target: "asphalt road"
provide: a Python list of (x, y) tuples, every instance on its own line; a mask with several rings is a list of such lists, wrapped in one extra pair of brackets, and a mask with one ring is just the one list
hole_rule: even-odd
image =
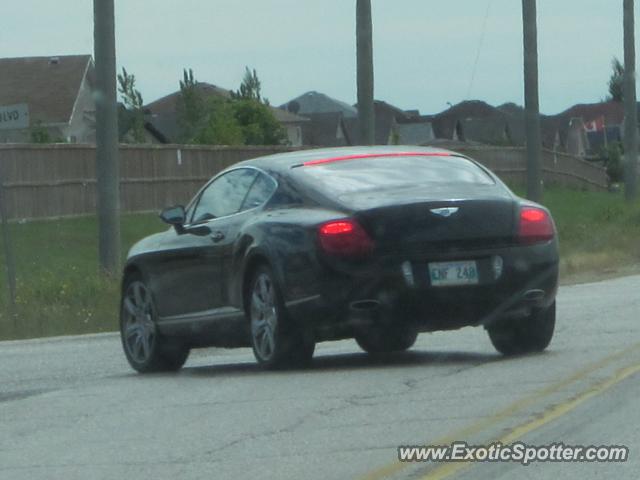
[[(640, 275), (592, 284), (563, 287), (560, 291), (557, 334), (547, 353), (505, 360), (494, 351), (483, 329), (421, 335), (412, 351), (380, 361), (367, 358), (352, 341), (320, 344), (311, 370), (267, 373), (257, 368), (249, 350), (194, 352), (182, 372), (172, 375), (139, 376), (133, 373), (125, 362), (117, 336), (111, 335), (0, 343), (0, 479), (243, 479), (462, 478), (466, 479), (593, 478), (637, 479), (640, 471), (640, 409)], [(479, 446), (498, 440), (506, 444), (521, 441), (534, 446), (561, 442), (567, 445), (627, 445), (631, 457), (627, 463), (536, 463), (525, 467), (517, 463), (398, 463), (398, 445), (446, 444), (456, 440)]]

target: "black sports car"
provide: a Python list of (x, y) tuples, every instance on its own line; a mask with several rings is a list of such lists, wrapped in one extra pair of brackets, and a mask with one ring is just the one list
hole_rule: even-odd
[(466, 326), (485, 326), (495, 347), (505, 355), (544, 350), (553, 336), (559, 261), (557, 235), (551, 215), (544, 207), (515, 196), (491, 171), (463, 155), (446, 150), (412, 147), (362, 147), (342, 149), (310, 150), (269, 156), (243, 162), (222, 171), (203, 187), (186, 208), (179, 206), (166, 209), (160, 216), (172, 228), (138, 242), (129, 253), (123, 277), (120, 326), (124, 351), (132, 367), (141, 372), (179, 369), (184, 363), (191, 348), (214, 346), (231, 348), (252, 346), (257, 362), (270, 366), (310, 361), (316, 342), (353, 337), (370, 354), (410, 349), (419, 332), (454, 329)]

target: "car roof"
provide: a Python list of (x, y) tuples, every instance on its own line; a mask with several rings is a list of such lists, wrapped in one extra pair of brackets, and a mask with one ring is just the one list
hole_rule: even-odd
[(414, 154), (452, 155), (461, 156), (463, 155), (448, 150), (429, 147), (407, 146), (358, 146), (356, 147), (344, 147), (320, 149), (308, 149), (260, 157), (253, 159), (247, 160), (233, 166), (235, 168), (242, 166), (253, 166), (264, 170), (273, 172), (284, 173), (293, 167), (303, 163), (335, 158), (367, 156), (386, 156), (384, 155), (396, 156), (403, 153)]

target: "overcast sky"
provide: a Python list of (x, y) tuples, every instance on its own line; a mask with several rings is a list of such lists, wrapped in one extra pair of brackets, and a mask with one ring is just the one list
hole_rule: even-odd
[[(355, 104), (355, 0), (116, 0), (117, 63), (136, 75), (145, 103), (176, 90), (184, 67), (193, 67), (197, 79), (231, 89), (238, 88), (246, 65), (257, 69), (265, 94), (275, 106), (312, 89)], [(464, 99), (480, 99), (496, 105), (509, 101), (523, 103), (521, 0), (373, 0), (376, 97), (405, 109), (419, 109), (424, 113), (436, 113)], [(612, 56), (622, 57), (622, 0), (538, 0), (541, 108), (544, 113), (557, 113), (575, 103), (596, 102), (606, 96)], [(93, 53), (92, 0), (1, 0), (0, 56), (7, 57)]]

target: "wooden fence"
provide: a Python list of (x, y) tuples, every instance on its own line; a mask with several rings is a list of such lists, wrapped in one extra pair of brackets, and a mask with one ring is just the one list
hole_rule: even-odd
[[(0, 174), (4, 186), (7, 211), (11, 219), (31, 219), (93, 214), (96, 210), (95, 147), (86, 145), (0, 145)], [(158, 210), (168, 205), (186, 203), (202, 184), (218, 171), (239, 161), (270, 154), (293, 150), (285, 147), (202, 147), (171, 145), (156, 146), (122, 146), (120, 150), (121, 204), (124, 212), (133, 212)], [(571, 156), (544, 152), (544, 175), (546, 184), (561, 184), (581, 188), (603, 190), (607, 187), (606, 175), (603, 169)], [(481, 147), (466, 147), (458, 150), (483, 163), (506, 180), (525, 181), (525, 151), (521, 148)]]
[[(560, 185), (580, 189), (603, 191), (608, 188), (608, 181), (605, 169), (600, 166), (568, 154), (543, 149), (543, 178), (546, 185)], [(504, 181), (514, 181), (524, 183), (526, 179), (526, 150), (522, 147), (463, 147), (456, 150), (477, 160), (500, 176)]]

